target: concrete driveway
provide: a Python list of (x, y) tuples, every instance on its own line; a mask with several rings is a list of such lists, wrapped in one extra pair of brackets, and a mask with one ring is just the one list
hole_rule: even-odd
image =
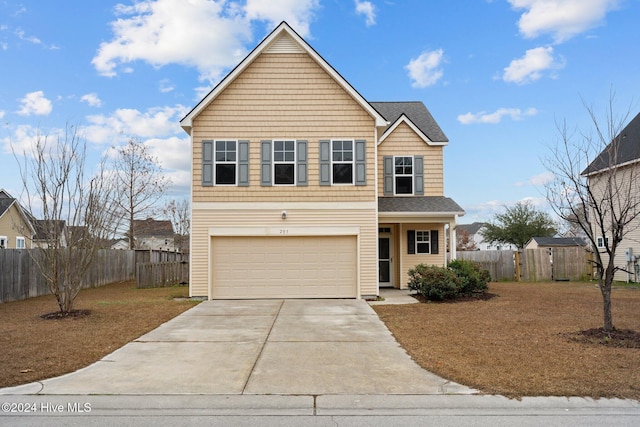
[(420, 368), (399, 345), (369, 305), (364, 300), (251, 300), (247, 301), (206, 301), (82, 370), (60, 377), (4, 390), (2, 394), (35, 394), (102, 395), (125, 394), (282, 395), (321, 395), (340, 394), (363, 395), (404, 394), (473, 394), (474, 390), (445, 380)]

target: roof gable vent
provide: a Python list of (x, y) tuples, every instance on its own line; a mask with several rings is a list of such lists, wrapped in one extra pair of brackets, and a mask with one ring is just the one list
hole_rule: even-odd
[(264, 53), (271, 54), (277, 53), (282, 54), (282, 53), (287, 54), (304, 53), (304, 52), (300, 45), (292, 38), (289, 35), (283, 34), (278, 37), (265, 49)]

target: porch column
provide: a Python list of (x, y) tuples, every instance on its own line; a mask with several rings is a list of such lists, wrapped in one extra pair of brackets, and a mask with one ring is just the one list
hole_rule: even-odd
[(456, 243), (457, 245), (456, 236), (456, 223), (449, 223), (449, 231), (450, 253), (450, 261), (455, 260), (457, 256), (456, 249)]

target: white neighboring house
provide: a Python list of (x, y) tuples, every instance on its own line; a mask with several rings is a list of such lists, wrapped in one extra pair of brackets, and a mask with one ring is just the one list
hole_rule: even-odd
[(481, 222), (475, 222), (470, 224), (460, 224), (455, 228), (459, 231), (462, 230), (467, 233), (468, 233), (470, 237), (475, 243), (477, 250), (515, 250), (517, 249), (515, 245), (507, 244), (493, 243), (485, 242), (483, 237), (481, 233), (487, 223)]

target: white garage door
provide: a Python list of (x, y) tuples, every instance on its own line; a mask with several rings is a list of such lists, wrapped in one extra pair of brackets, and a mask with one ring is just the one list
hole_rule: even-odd
[(356, 298), (357, 279), (356, 270), (357, 242), (355, 236), (237, 237), (212, 237), (212, 299), (281, 298)]

